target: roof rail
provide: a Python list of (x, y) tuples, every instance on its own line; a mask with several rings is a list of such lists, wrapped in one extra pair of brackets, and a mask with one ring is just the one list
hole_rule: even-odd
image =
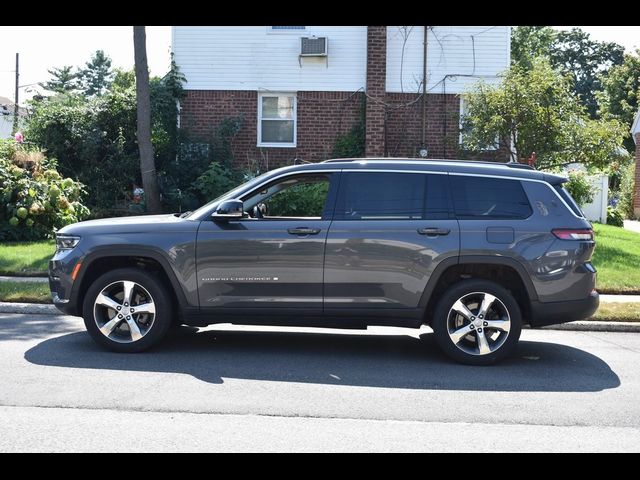
[(533, 166), (526, 164), (515, 162), (509, 162), (505, 163), (505, 165), (511, 168), (523, 169), (532, 170), (536, 170)]
[(323, 163), (331, 163), (344, 162), (348, 162), (360, 160), (365, 160), (364, 158), (360, 159), (356, 158), (340, 158), (336, 159), (330, 159), (320, 162)]
[(320, 163), (339, 163), (359, 161), (378, 161), (382, 162), (405, 161), (422, 161), (429, 162), (427, 161), (447, 162), (447, 161), (460, 163), (477, 164), (481, 164), (493, 166), (503, 166), (520, 169), (535, 170), (535, 168), (527, 164), (515, 162), (497, 162), (482, 160), (478, 160), (468, 159), (464, 160), (454, 159), (439, 159), (409, 158), (397, 158), (391, 157), (373, 158), (360, 157), (356, 158), (345, 158), (329, 159)]

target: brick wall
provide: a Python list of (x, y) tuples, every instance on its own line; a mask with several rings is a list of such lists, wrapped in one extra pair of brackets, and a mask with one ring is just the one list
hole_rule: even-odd
[[(257, 103), (258, 95), (256, 91), (197, 91), (189, 90), (181, 105), (181, 126), (188, 132), (190, 141), (210, 143), (221, 121), (227, 118), (240, 116), (244, 118), (243, 127), (231, 144), (237, 166), (259, 165), (263, 170), (291, 164), (295, 158), (315, 162), (331, 158), (333, 148), (338, 137), (347, 133), (360, 119), (363, 97), (362, 92), (297, 92), (297, 148), (257, 148)], [(385, 107), (380, 103), (380, 110), (376, 109), (376, 120), (381, 119), (379, 138), (369, 139), (367, 156), (417, 157), (422, 138), (421, 100), (403, 107), (417, 98), (415, 93), (386, 93), (382, 99), (388, 105), (385, 121)], [(459, 158), (463, 153), (458, 151), (459, 133), (459, 96), (452, 94), (427, 94), (427, 121), (426, 142), (428, 149), (428, 158)], [(480, 153), (473, 158), (506, 160), (506, 152)]]
[(232, 142), (232, 149), (237, 166), (246, 166), (257, 163), (264, 169), (271, 169), (280, 166), (292, 164), (295, 158), (311, 161), (319, 161), (330, 158), (336, 140), (340, 135), (348, 133), (359, 120), (363, 93), (348, 92), (297, 92), (297, 148), (265, 148), (257, 147), (257, 110), (258, 93), (254, 91), (205, 91), (187, 90), (186, 96), (181, 103), (181, 126), (189, 133), (189, 141), (210, 143), (219, 125), (225, 118), (243, 116), (243, 126)]
[[(389, 106), (388, 111), (386, 129), (386, 150), (387, 156), (404, 157), (417, 157), (422, 143), (422, 99), (412, 103), (418, 96), (414, 93), (387, 93), (386, 101)], [(454, 158), (458, 156), (459, 133), (459, 119), (460, 101), (458, 96), (453, 94), (427, 94), (426, 113), (426, 144), (428, 152), (428, 158)]]
[(635, 156), (636, 164), (635, 177), (634, 198), (633, 202), (634, 212), (637, 217), (640, 217), (640, 133), (635, 133), (635, 141), (636, 145)]
[(386, 94), (386, 49), (387, 39), (386, 26), (367, 26), (367, 55), (366, 88), (367, 96), (365, 122), (366, 127), (365, 142), (365, 155), (369, 157), (384, 156), (385, 152), (385, 109), (383, 104)]

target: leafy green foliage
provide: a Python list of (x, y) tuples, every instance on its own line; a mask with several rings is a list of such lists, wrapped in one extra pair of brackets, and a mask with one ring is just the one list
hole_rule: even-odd
[[(138, 146), (136, 139), (136, 105), (135, 76), (133, 71), (115, 70), (113, 82), (102, 95), (90, 97), (70, 94), (60, 95), (33, 101), (31, 105), (32, 111), (25, 133), (28, 140), (37, 144), (58, 160), (60, 171), (64, 175), (78, 179), (87, 186), (89, 203), (95, 214), (108, 214), (127, 212), (133, 187), (141, 184)], [(173, 63), (174, 68), (163, 78), (151, 78), (152, 136), (156, 158), (156, 166), (160, 175), (165, 175), (176, 158), (179, 133), (177, 129), (177, 101), (182, 95), (180, 84), (182, 77)]]
[(564, 184), (564, 186), (578, 205), (582, 207), (587, 204), (592, 202), (595, 194), (595, 189), (589, 181), (585, 173), (578, 171), (571, 171), (568, 175), (569, 181)]
[(79, 73), (73, 71), (73, 66), (62, 66), (64, 67), (50, 69), (46, 71), (53, 77), (48, 81), (39, 83), (39, 86), (47, 90), (58, 93), (70, 93), (76, 91), (79, 87)]
[(112, 60), (106, 55), (103, 50), (97, 50), (92, 56), (90, 61), (86, 62), (85, 67), (78, 73), (78, 78), (85, 95), (90, 96), (99, 96), (105, 93), (112, 81), (114, 73), (111, 69)]
[(195, 181), (195, 190), (208, 201), (214, 199), (233, 188), (240, 183), (239, 173), (232, 169), (224, 166), (214, 160), (200, 177)]
[(560, 31), (550, 53), (551, 61), (553, 65), (572, 77), (574, 90), (579, 96), (582, 103), (586, 107), (591, 118), (595, 118), (598, 110), (598, 106), (595, 93), (602, 90), (601, 75), (613, 66), (622, 64), (624, 57), (624, 47), (613, 42), (602, 42), (591, 40), (589, 35), (577, 27), (569, 31)]
[(268, 209), (268, 215), (274, 216), (295, 217), (321, 217), (328, 191), (329, 186), (329, 182), (323, 181), (324, 182), (307, 183), (296, 185), (285, 189), (277, 193), (268, 199), (267, 203)]
[(512, 159), (525, 159), (536, 153), (538, 167), (542, 169), (577, 162), (590, 166), (603, 168), (619, 156), (619, 148), (625, 133), (625, 127), (615, 120), (591, 120), (577, 97), (571, 90), (571, 81), (553, 69), (549, 63), (541, 58), (532, 59), (532, 65), (530, 69), (515, 65), (506, 73), (502, 83), (497, 86), (491, 86), (481, 81), (473, 86), (466, 96), (468, 103), (467, 115), (463, 119), (463, 128), (467, 133), (464, 138), (465, 148), (475, 150), (494, 143), (497, 135), (502, 144), (509, 145), (514, 138), (515, 152), (512, 152)]
[[(2, 146), (0, 160), (0, 195), (3, 207), (0, 211), (0, 239), (8, 239), (17, 240), (47, 238), (51, 237), (56, 229), (85, 218), (89, 215), (89, 210), (80, 201), (85, 192), (82, 184), (70, 178), (62, 178), (56, 169), (55, 161), (47, 159), (42, 153), (36, 150), (26, 150), (22, 147), (16, 147), (10, 157), (3, 154), (12, 149)], [(0, 143), (13, 142), (10, 140), (4, 140)]]
[(557, 31), (551, 27), (547, 26), (518, 26), (511, 29), (511, 61), (512, 65), (527, 69), (533, 68), (533, 61), (536, 57), (543, 56), (548, 58), (557, 36)]
[(596, 118), (599, 110), (596, 93), (603, 90), (602, 79), (613, 66), (623, 64), (624, 48), (613, 42), (603, 42), (592, 40), (589, 34), (578, 28), (567, 31), (558, 31), (546, 26), (519, 26), (512, 29), (511, 47), (512, 65), (527, 69), (532, 69), (536, 57), (546, 58), (553, 67), (572, 79), (571, 90), (578, 95), (581, 104), (586, 108), (590, 118)]
[(633, 198), (635, 179), (635, 173), (636, 167), (635, 162), (631, 162), (622, 169), (619, 192), (618, 191), (619, 199), (617, 207), (625, 218), (630, 219), (634, 218)]
[(607, 207), (607, 224), (612, 226), (623, 227), (624, 225), (624, 216), (620, 210), (611, 206)]
[[(630, 127), (639, 108), (640, 88), (640, 48), (633, 54), (625, 54), (623, 64), (612, 67), (602, 79), (602, 83), (604, 88), (602, 92), (595, 92), (604, 118), (613, 118)], [(625, 137), (624, 144), (628, 151), (632, 153), (635, 151), (635, 144), (628, 130)]]

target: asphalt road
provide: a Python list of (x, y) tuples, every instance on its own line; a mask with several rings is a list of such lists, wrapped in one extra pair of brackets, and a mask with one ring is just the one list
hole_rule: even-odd
[(517, 356), (494, 367), (471, 367), (454, 364), (437, 351), (430, 332), (378, 327), (365, 332), (349, 331), (217, 326), (199, 330), (181, 327), (160, 348), (143, 354), (127, 355), (104, 352), (89, 339), (80, 320), (74, 317), (0, 314), (0, 451), (490, 451), (640, 451), (640, 334), (524, 330)]

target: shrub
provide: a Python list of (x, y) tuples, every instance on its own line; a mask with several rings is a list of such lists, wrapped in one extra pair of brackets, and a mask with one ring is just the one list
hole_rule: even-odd
[(20, 147), (9, 147), (6, 143), (13, 143), (13, 140), (2, 140), (0, 144), (0, 197), (2, 204), (0, 211), (0, 240), (25, 240), (50, 238), (57, 229), (85, 218), (89, 215), (89, 211), (81, 202), (81, 198), (84, 193), (83, 185), (70, 178), (62, 178), (57, 170), (55, 161), (46, 158), (41, 152)]
[(571, 171), (568, 175), (569, 181), (564, 185), (578, 205), (581, 207), (593, 201), (595, 193), (595, 189), (589, 181), (587, 177), (583, 172), (575, 171)]
[(624, 225), (624, 217), (622, 213), (619, 209), (609, 206), (607, 209), (607, 224), (612, 226), (623, 227)]
[(622, 169), (620, 182), (618, 208), (624, 217), (629, 219), (634, 218), (633, 203), (633, 195), (635, 179), (635, 171), (636, 165), (633, 161)]
[(199, 176), (195, 182), (194, 186), (196, 190), (202, 197), (205, 202), (210, 201), (233, 188), (241, 182), (240, 174), (235, 170), (225, 166), (213, 160), (202, 175)]

